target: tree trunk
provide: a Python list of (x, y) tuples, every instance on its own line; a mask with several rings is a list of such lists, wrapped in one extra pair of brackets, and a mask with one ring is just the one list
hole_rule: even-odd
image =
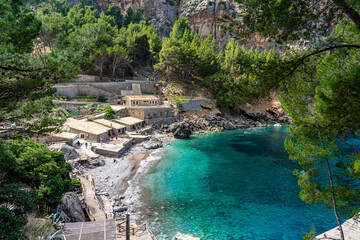
[(112, 76), (112, 81), (114, 81), (114, 76), (116, 71), (116, 67), (113, 67)]
[(332, 0), (336, 6), (340, 8), (343, 13), (347, 15), (347, 17), (351, 19), (356, 26), (359, 31), (360, 31), (360, 16), (358, 12), (345, 0)]
[(340, 232), (340, 236), (341, 240), (345, 240), (343, 231), (341, 223), (337, 210), (336, 198), (335, 193), (332, 176), (330, 165), (328, 160), (326, 157), (326, 162), (328, 171), (331, 188), (331, 192), (333, 205), (334, 215), (335, 213), (336, 218), (339, 228)]
[(100, 68), (100, 80), (102, 81), (103, 72), (103, 68)]
[[(338, 214), (336, 200), (335, 191), (332, 176), (332, 174), (328, 158), (327, 157), (325, 158), (327, 167), (329, 180), (330, 182), (331, 190), (331, 194), (333, 206), (334, 213), (339, 227), (340, 234), (340, 238), (341, 240), (345, 240), (343, 231), (340, 219)], [(318, 133), (321, 143), (323, 149), (325, 149), (325, 148), (322, 137), (321, 137), (320, 133)]]

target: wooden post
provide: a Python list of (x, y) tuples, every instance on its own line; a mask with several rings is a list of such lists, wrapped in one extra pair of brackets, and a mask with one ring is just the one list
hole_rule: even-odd
[(128, 214), (126, 214), (126, 240), (130, 240), (130, 215)]

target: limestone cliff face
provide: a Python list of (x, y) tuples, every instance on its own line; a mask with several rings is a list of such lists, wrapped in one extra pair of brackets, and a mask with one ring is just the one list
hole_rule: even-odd
[(97, 0), (97, 2), (100, 6), (104, 7), (111, 2), (121, 9), (124, 15), (129, 7), (135, 9), (140, 8), (144, 8), (144, 19), (148, 18), (153, 25), (158, 29), (158, 33), (164, 36), (168, 36), (174, 23), (179, 17), (183, 16), (188, 18), (191, 25), (195, 31), (204, 36), (211, 35), (216, 38), (220, 45), (222, 45), (226, 43), (230, 37), (228, 34), (221, 32), (221, 28), (216, 19), (223, 17), (225, 15), (233, 15), (234, 11), (230, 4), (233, 4), (233, 1), (211, 0), (199, 0), (195, 1), (183, 0)]
[(230, 35), (222, 31), (220, 24), (217, 23), (217, 19), (219, 19), (227, 15), (230, 16), (234, 16), (235, 12), (233, 8), (237, 6), (234, 1), (224, 1), (220, 0), (214, 1), (205, 0), (201, 1), (187, 1), (185, 0), (180, 2), (180, 15), (188, 18), (191, 25), (195, 31), (203, 36), (207, 36), (211, 35), (216, 39), (220, 46), (222, 46), (227, 43), (230, 38)]
[(140, 8), (144, 9), (144, 19), (149, 19), (150, 23), (154, 25), (160, 35), (164, 36), (168, 36), (174, 23), (179, 17), (179, 13), (178, 2), (174, 0), (98, 0), (98, 2), (105, 1), (110, 1), (114, 3), (118, 7), (121, 9), (123, 15), (125, 15), (128, 8), (136, 9)]

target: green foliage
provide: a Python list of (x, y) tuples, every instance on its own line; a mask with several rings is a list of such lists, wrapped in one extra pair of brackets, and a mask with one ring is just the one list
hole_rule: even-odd
[[(358, 139), (360, 117), (358, 108), (360, 103), (358, 98), (359, 94), (360, 74), (357, 64), (360, 59), (360, 50), (341, 48), (328, 54), (323, 53), (315, 56), (310, 59), (302, 66), (303, 72), (297, 72), (286, 85), (286, 91), (281, 96), (281, 101), (285, 110), (293, 119), (295, 124), (291, 129), (292, 139), (287, 139), (285, 145), (291, 159), (298, 161), (303, 168), (293, 173), (299, 178), (298, 182), (301, 189), (300, 198), (308, 203), (324, 203), (330, 208), (335, 208), (346, 217), (351, 217), (360, 210), (360, 193), (358, 187), (358, 175), (360, 157)], [(342, 23), (338, 26), (328, 40), (333, 38), (340, 33), (343, 42), (359, 43), (359, 37), (354, 38), (354, 32), (358, 31), (350, 22), (348, 27), (344, 28)], [(313, 71), (304, 71), (309, 69)], [(326, 175), (327, 179), (322, 176)]]
[(129, 25), (131, 23), (137, 24), (138, 22), (139, 24), (142, 19), (143, 11), (143, 9), (139, 8), (134, 12), (134, 10), (130, 7), (129, 7), (126, 12), (126, 17), (125, 15), (124, 23), (125, 27)]
[(25, 239), (21, 232), (21, 228), (25, 225), (26, 221), (25, 218), (17, 214), (13, 211), (4, 206), (0, 206), (0, 236), (5, 236), (7, 237), (2, 239), (16, 239), (25, 240)]
[(106, 102), (107, 100), (108, 99), (103, 96), (99, 96), (97, 100), (99, 102)]
[(277, 88), (279, 83), (276, 77), (275, 79), (269, 70), (278, 63), (279, 59), (273, 50), (260, 52), (251, 48), (247, 51), (244, 46), (240, 46), (237, 42), (230, 40), (225, 47), (224, 52), (218, 55), (219, 62), (221, 63), (222, 71), (208, 78), (207, 81), (213, 84), (217, 97), (221, 104), (233, 106), (240, 103), (265, 96), (267, 94), (273, 89)]
[[(278, 41), (307, 39), (314, 40), (319, 34), (326, 35), (333, 24), (342, 19), (348, 13), (344, 9), (352, 8), (357, 9), (359, 6), (358, 1), (333, 1), (311, 2), (304, 0), (293, 1), (283, 0), (264, 0), (246, 1), (236, 0), (237, 3), (241, 4), (241, 8), (237, 11), (237, 15), (241, 17), (241, 21), (235, 21), (233, 17), (226, 17), (218, 20), (224, 25), (225, 29), (240, 38), (247, 38), (251, 37), (253, 33), (274, 39)], [(345, 4), (349, 4), (348, 6), (344, 7)]]
[(0, 173), (5, 174), (5, 178), (10, 182), (23, 182), (31, 187), (31, 194), (36, 203), (41, 205), (45, 204), (51, 207), (55, 207), (60, 202), (62, 194), (67, 191), (72, 185), (69, 173), (72, 169), (70, 165), (64, 159), (63, 153), (59, 152), (54, 152), (50, 150), (44, 145), (35, 143), (31, 139), (19, 140), (10, 141), (2, 140), (0, 144), (0, 152), (1, 150), (0, 162), (5, 163), (0, 165)]
[(120, 9), (115, 6), (115, 4), (111, 3), (106, 8), (104, 13), (108, 16), (112, 16), (114, 18), (114, 22), (116, 25), (119, 30), (122, 27), (123, 23), (123, 15), (121, 13), (121, 9)]
[(181, 95), (171, 95), (168, 100), (174, 105), (177, 107), (178, 107), (182, 104), (186, 104), (190, 101), (183, 96)]
[(187, 19), (182, 17), (177, 20), (174, 25), (169, 38), (164, 38), (162, 49), (160, 53), (160, 62), (155, 67), (155, 69), (161, 71), (168, 78), (172, 80), (183, 79), (181, 78), (196, 80), (201, 80), (215, 73), (219, 70), (219, 64), (216, 57), (218, 51), (215, 40), (210, 37), (204, 39), (190, 28), (190, 25)]
[(316, 230), (313, 225), (312, 227), (311, 225), (310, 232), (307, 233), (305, 232), (300, 233), (303, 235), (303, 238), (301, 239), (306, 240), (312, 240), (316, 239)]
[(77, 187), (81, 187), (81, 183), (78, 179), (74, 178), (71, 179), (72, 185), (72, 186)]
[(107, 105), (105, 109), (105, 113), (104, 118), (110, 119), (111, 118), (116, 114), (116, 111), (115, 110), (110, 107), (112, 106)]
[(126, 49), (132, 62), (136, 64), (143, 64), (152, 62), (155, 56), (161, 49), (161, 38), (157, 35), (154, 27), (146, 25), (144, 22), (141, 22), (137, 24), (130, 23), (127, 28), (123, 28), (120, 30), (115, 42)]
[[(25, 214), (32, 210), (34, 206), (33, 201), (30, 195), (27, 191), (19, 190), (20, 184), (9, 184), (7, 185), (2, 185), (0, 189), (0, 236), (6, 236), (5, 240), (6, 239), (25, 239), (20, 230), (26, 224), (25, 218)], [(15, 207), (12, 209), (6, 207), (11, 205)]]
[(0, 54), (11, 53), (11, 54), (18, 53), (30, 53), (33, 48), (33, 41), (38, 35), (40, 31), (41, 25), (41, 21), (39, 21), (34, 13), (30, 11), (30, 9), (23, 6), (22, 1), (18, 0), (0, 0), (0, 30), (1, 28), (0, 37)]

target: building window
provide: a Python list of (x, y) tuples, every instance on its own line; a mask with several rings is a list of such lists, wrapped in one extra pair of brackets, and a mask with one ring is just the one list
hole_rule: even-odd
[(85, 139), (85, 134), (81, 133), (80, 136), (81, 139)]

